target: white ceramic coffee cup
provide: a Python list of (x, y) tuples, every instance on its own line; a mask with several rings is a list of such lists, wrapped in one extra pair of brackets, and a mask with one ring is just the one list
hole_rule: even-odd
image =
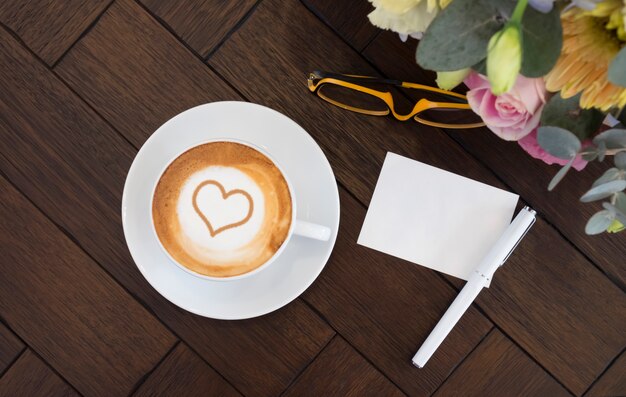
[[(293, 188), (288, 176), (278, 162), (266, 151), (255, 145), (246, 141), (233, 139), (213, 139), (198, 143), (188, 147), (181, 151), (166, 164), (160, 173), (153, 186), (150, 204), (150, 215), (152, 230), (155, 237), (160, 247), (173, 263), (185, 271), (200, 278), (217, 281), (233, 281), (249, 277), (261, 271), (269, 266), (278, 258), (285, 248), (293, 235), (323, 241), (328, 241), (331, 235), (331, 229), (325, 226), (301, 220), (296, 218), (297, 210), (296, 200)], [(258, 267), (246, 273), (234, 276), (224, 277), (213, 277), (198, 273), (186, 267), (173, 258), (161, 242), (156, 231), (152, 212), (154, 196), (158, 183), (165, 172), (172, 162), (189, 150), (195, 147), (210, 143), (216, 143), (218, 142), (228, 142), (241, 144), (249, 147), (259, 152), (272, 161), (272, 162), (281, 173), (287, 184), (291, 198), (292, 216), (289, 229), (287, 236), (282, 244), (272, 257)]]

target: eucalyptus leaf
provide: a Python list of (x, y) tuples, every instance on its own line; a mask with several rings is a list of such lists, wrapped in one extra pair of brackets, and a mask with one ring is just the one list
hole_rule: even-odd
[(522, 63), (521, 74), (527, 77), (540, 77), (548, 73), (554, 66), (561, 52), (562, 42), (562, 31), (559, 7), (554, 7), (549, 13), (543, 13), (529, 7), (525, 11), (522, 21), (522, 31), (523, 59)]
[(626, 152), (620, 152), (615, 155), (614, 160), (616, 167), (622, 170), (626, 170)]
[(569, 131), (559, 127), (547, 126), (541, 126), (538, 130), (537, 140), (539, 145), (547, 152), (553, 156), (563, 159), (573, 159), (581, 148), (581, 142), (574, 134)]
[(594, 201), (608, 197), (619, 191), (626, 189), (626, 180), (615, 180), (593, 187), (579, 199), (582, 202), (589, 202)]
[(610, 225), (613, 221), (614, 217), (610, 212), (606, 210), (602, 210), (591, 217), (587, 223), (585, 228), (585, 232), (590, 235), (594, 235), (599, 234), (605, 231)]
[(604, 116), (601, 112), (596, 109), (581, 109), (579, 105), (580, 98), (580, 94), (569, 98), (564, 98), (558, 93), (553, 95), (544, 107), (541, 117), (541, 126), (554, 126), (563, 128), (574, 133), (580, 140), (584, 140), (594, 134), (602, 123)]
[(420, 42), (416, 52), (416, 61), (422, 68), (437, 71), (454, 71), (475, 65), (486, 57), (488, 43), (491, 37), (505, 25), (517, 1), (513, 0), (455, 0), (439, 13), (429, 26)]
[(615, 128), (604, 131), (593, 138), (593, 144), (599, 145), (602, 141), (608, 149), (615, 149), (626, 148), (626, 129), (620, 129)]
[(557, 184), (561, 181), (570, 169), (575, 159), (575, 157), (574, 157), (564, 166), (558, 171), (550, 182), (548, 186), (548, 190), (551, 191), (555, 188)]
[(626, 86), (626, 47), (623, 47), (618, 53), (615, 57), (610, 64), (608, 72), (608, 80), (612, 83), (621, 86)]
[(623, 179), (623, 173), (621, 173), (619, 169), (615, 168), (611, 168), (607, 170), (606, 170), (604, 174), (593, 183), (592, 187), (595, 187), (606, 183), (609, 182), (620, 179)]

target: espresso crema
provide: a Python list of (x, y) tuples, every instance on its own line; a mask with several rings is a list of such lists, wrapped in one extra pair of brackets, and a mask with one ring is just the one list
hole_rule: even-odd
[(288, 237), (292, 219), (292, 200), (287, 182), (281, 172), (273, 162), (262, 153), (246, 145), (233, 142), (213, 142), (197, 146), (187, 151), (174, 160), (163, 173), (155, 189), (152, 205), (152, 218), (158, 238), (165, 249), (178, 263), (197, 273), (214, 277), (229, 277), (247, 273), (266, 263), (280, 248)]

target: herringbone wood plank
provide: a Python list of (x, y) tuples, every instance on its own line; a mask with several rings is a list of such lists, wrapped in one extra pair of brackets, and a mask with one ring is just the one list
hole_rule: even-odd
[(28, 348), (18, 359), (15, 363), (0, 380), (0, 396), (12, 397), (17, 396), (54, 396), (63, 397), (78, 396), (78, 394), (30, 350)]
[(3, 0), (0, 4), (0, 22), (7, 26), (23, 40), (29, 48), (50, 65), (54, 64), (71, 46), (112, 0), (78, 0), (64, 1), (42, 0)]
[(393, 397), (404, 396), (404, 394), (372, 366), (340, 337), (336, 336), (309, 367), (305, 370), (283, 395), (293, 397), (339, 396), (343, 397), (354, 396), (370, 396), (374, 397), (383, 396)]
[(241, 396), (235, 389), (184, 344), (180, 343), (149, 376), (134, 395), (139, 396), (148, 396), (163, 395), (193, 397), (208, 396), (233, 397)]
[(571, 395), (548, 374), (527, 356), (498, 330), (493, 330), (469, 356), (439, 390), (434, 395), (435, 397), (456, 396), (460, 393), (464, 396), (471, 397), (492, 396), (505, 394), (511, 396), (541, 397), (546, 396), (557, 397)]
[(171, 0), (167, 1), (157, 0), (141, 0), (143, 4), (168, 25), (187, 44), (203, 57), (215, 48), (250, 10), (257, 0), (236, 0), (232, 1), (210, 0)]
[(0, 373), (3, 373), (10, 364), (14, 361), (24, 348), (24, 346), (20, 340), (10, 331), (4, 325), (0, 324)]

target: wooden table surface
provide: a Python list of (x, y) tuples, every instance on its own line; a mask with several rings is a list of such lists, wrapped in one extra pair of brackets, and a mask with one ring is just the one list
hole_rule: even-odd
[[(0, 4), (0, 396), (68, 395), (363, 396), (456, 396), (626, 396), (626, 233), (593, 237), (584, 235), (584, 223), (599, 206), (579, 203), (577, 199), (604, 169), (595, 163), (578, 175), (571, 175), (551, 194), (545, 188), (557, 169), (530, 158), (514, 143), (501, 141), (485, 129), (451, 132), (386, 118), (364, 117), (329, 105), (306, 90), (306, 74), (314, 69), (381, 75), (417, 82), (432, 82), (433, 75), (419, 69), (414, 62), (415, 40), (403, 44), (394, 34), (374, 29), (365, 18), (371, 5), (363, 0), (246, 0), (227, 2), (212, 0), (75, 0), (71, 1), (3, 0)], [(195, 105), (220, 100), (244, 100), (272, 107), (294, 119), (316, 139), (331, 163), (340, 188), (341, 226), (333, 255), (319, 278), (303, 295), (285, 307), (261, 318), (232, 322), (207, 319), (183, 311), (165, 300), (145, 281), (131, 259), (123, 237), (119, 208), (124, 180), (136, 152), (157, 127), (176, 114)], [(517, 193), (540, 214), (537, 224), (498, 275), (491, 289), (484, 291), (424, 369), (414, 369), (409, 360), (452, 301), (462, 282), (355, 244), (387, 150)]]

